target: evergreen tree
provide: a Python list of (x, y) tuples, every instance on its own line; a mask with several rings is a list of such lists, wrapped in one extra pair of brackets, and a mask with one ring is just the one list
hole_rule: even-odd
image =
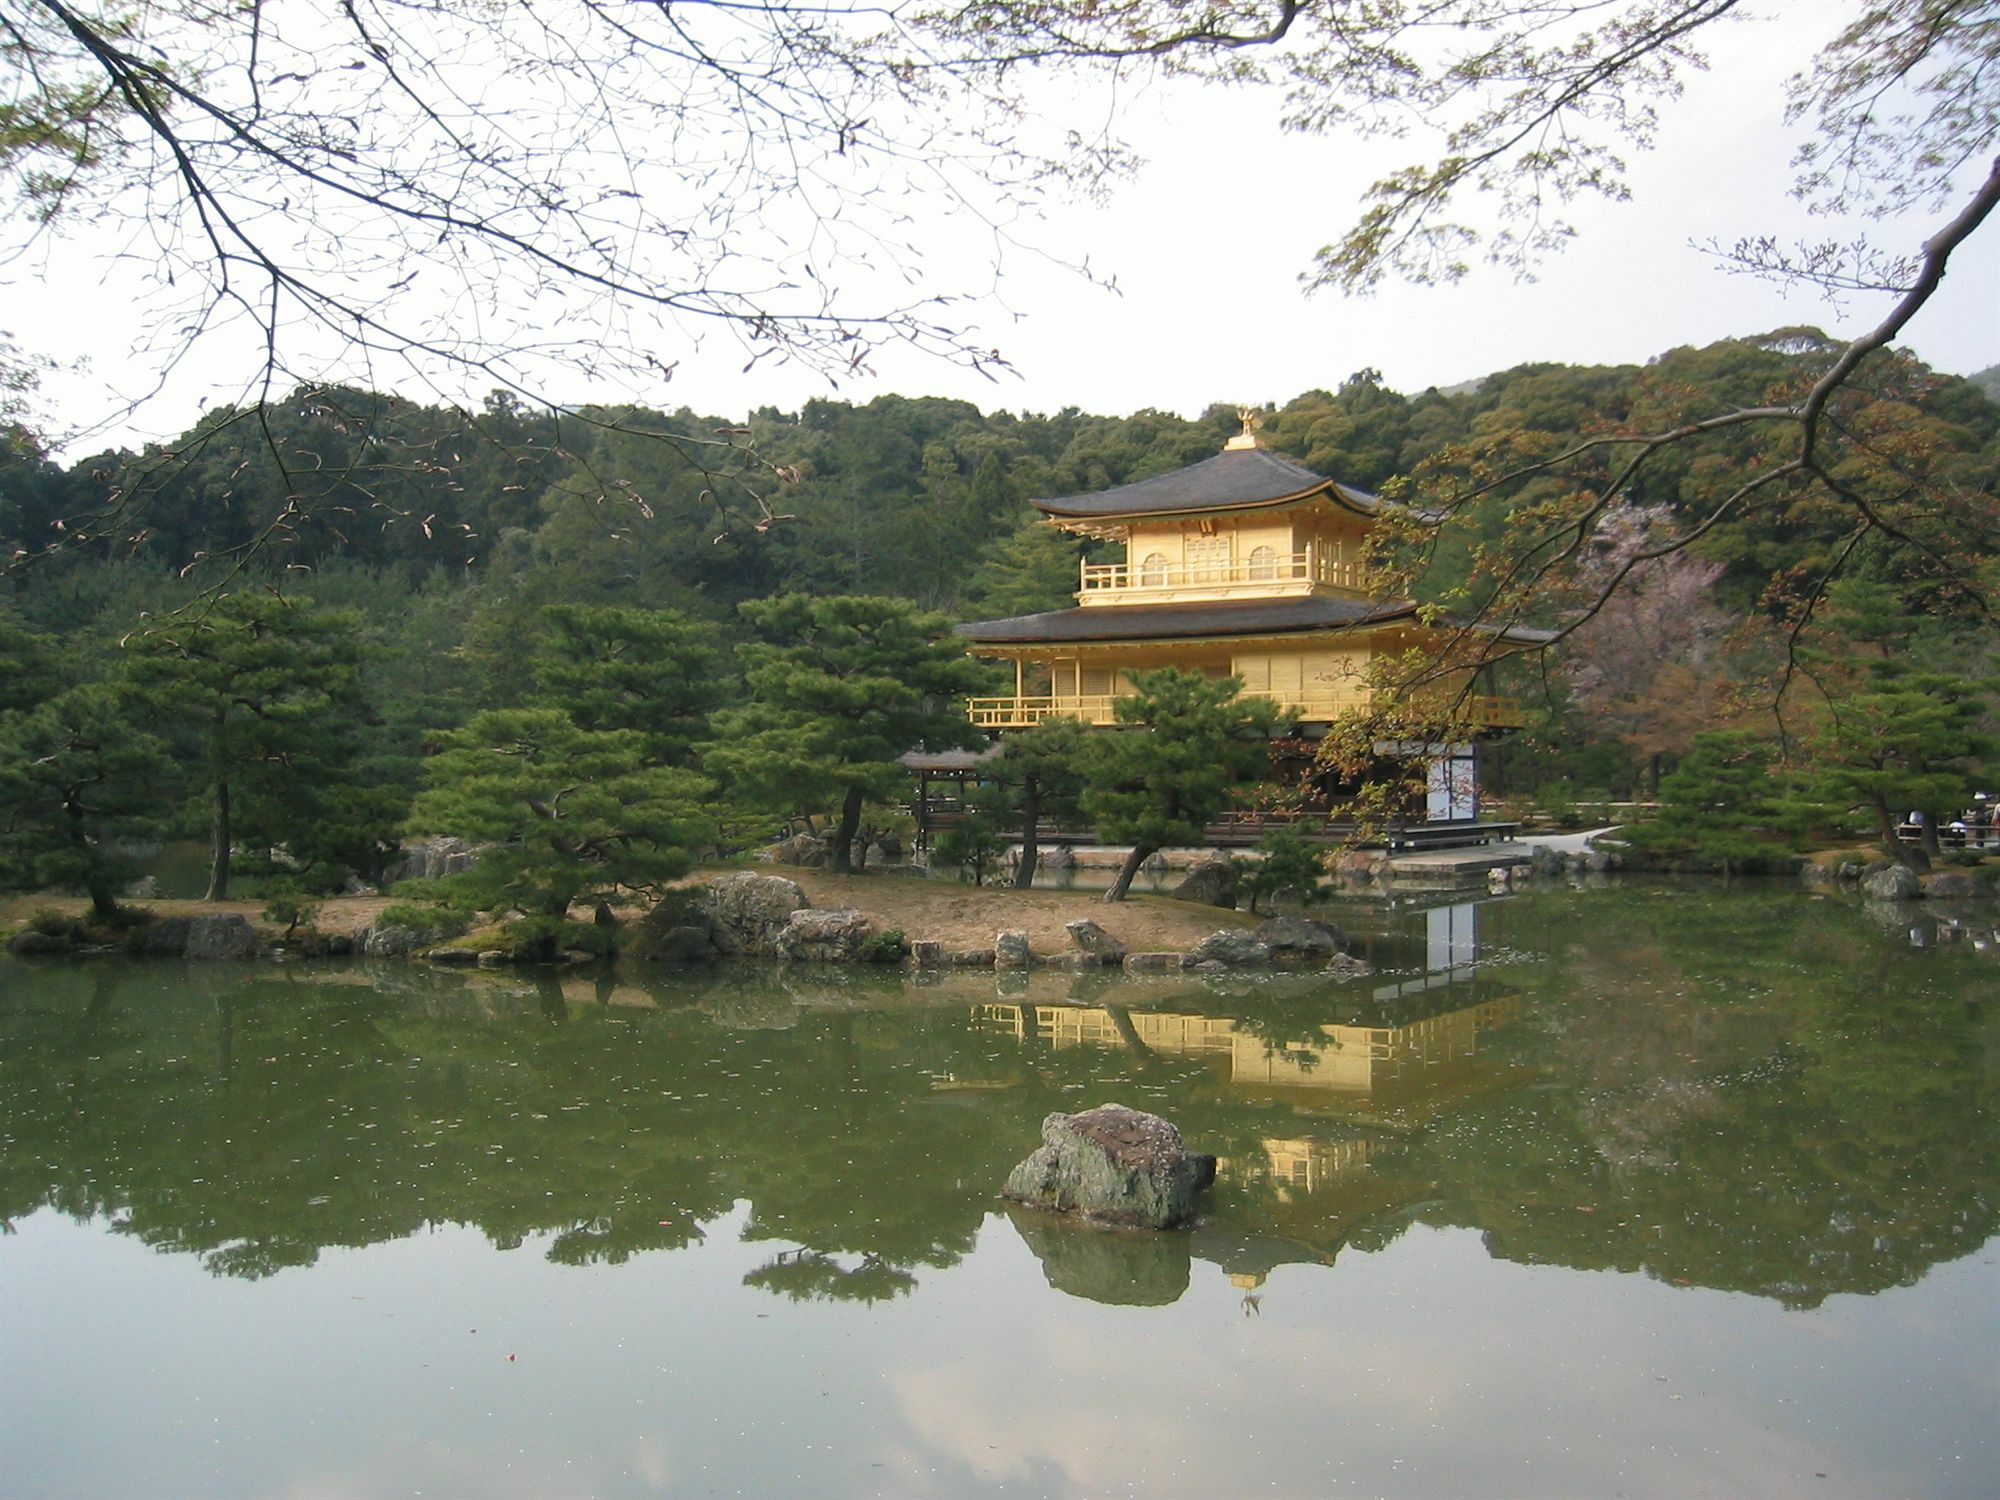
[(1328, 895), (1319, 883), (1326, 870), (1321, 851), (1294, 829), (1278, 829), (1261, 837), (1256, 846), (1263, 858), (1246, 864), (1237, 885), (1248, 898), (1248, 913), (1256, 916), (1259, 901), (1290, 891), (1302, 905), (1315, 905)]
[(1207, 680), (1199, 672), (1168, 669), (1133, 674), (1134, 693), (1117, 698), (1114, 712), (1122, 728), (1093, 736), (1081, 806), (1106, 841), (1133, 845), (1104, 900), (1123, 901), (1142, 862), (1163, 847), (1199, 843), (1207, 824), (1267, 772), (1276, 706), (1264, 698), (1239, 698), (1242, 682), (1235, 677)]
[(852, 847), (865, 802), (902, 797), (910, 775), (897, 758), (911, 750), (972, 744), (978, 737), (964, 714), (963, 697), (982, 682), (984, 671), (943, 635), (947, 621), (900, 600), (861, 596), (814, 598), (793, 594), (744, 604), (742, 612), (761, 638), (740, 648), (751, 701), (715, 715), (715, 739), (704, 751), (704, 765), (744, 799), (780, 812), (814, 811), (836, 803), (839, 810), (829, 844), (833, 869), (850, 873)]
[[(1991, 659), (1990, 643), (1975, 642), (1968, 653), (1949, 637), (1947, 623), (1912, 614), (1897, 589), (1881, 583), (1856, 581), (1833, 590), (1827, 624), (1830, 643), (1801, 653), (1815, 672), (1822, 694), (1817, 726), (1806, 743), (1806, 796), (1838, 811), (1862, 811), (1872, 819), (1886, 851), (1919, 868), (1939, 858), (1938, 827), (1969, 805), (1984, 759), (1995, 752), (1995, 740), (1985, 730), (2000, 683), (1977, 669)], [(1898, 836), (1899, 823), (1911, 812), (1919, 814), (1920, 843), (1915, 850)]]
[(1013, 884), (1020, 889), (1031, 888), (1039, 863), (1039, 825), (1045, 817), (1061, 821), (1078, 812), (1089, 751), (1088, 729), (1080, 719), (1061, 717), (1044, 720), (1030, 729), (1007, 735), (1001, 755), (989, 763), (988, 774), (994, 789), (1001, 794), (1020, 835), (1020, 851)]
[(1791, 784), (1778, 771), (1776, 746), (1749, 731), (1710, 731), (1695, 736), (1676, 769), (1660, 782), (1660, 811), (1626, 834), (1635, 847), (1657, 854), (1688, 854), (1719, 864), (1726, 877), (1737, 866), (1781, 860), (1793, 852), (1794, 842), (1786, 831)]
[(969, 872), (976, 886), (983, 886), (986, 876), (998, 864), (1005, 852), (1006, 842), (1000, 831), (1004, 812), (998, 812), (985, 805), (985, 798), (975, 797), (973, 804), (961, 818), (935, 840), (931, 850), (933, 866)]
[(552, 958), (567, 929), (567, 912), (575, 903), (592, 903), (603, 918), (616, 891), (655, 888), (685, 871), (706, 827), (710, 784), (688, 769), (651, 764), (647, 736), (633, 729), (591, 730), (554, 708), (486, 711), (443, 739), (443, 748), (426, 766), (426, 786), (411, 810), (412, 827), (420, 831), (445, 830), (492, 845), (469, 870), (446, 877), (441, 886), (484, 910), (516, 908), (528, 915), (522, 935), (529, 952)]
[(236, 593), (199, 612), (155, 623), (129, 640), (125, 680), (151, 715), (151, 722), (186, 752), (183, 765), (198, 800), (206, 805), (210, 828), (210, 876), (205, 900), (227, 899), (235, 842), (291, 846), (301, 858), (324, 850), (334, 829), (334, 843), (381, 845), (394, 825), (394, 809), (361, 777), (355, 731), (367, 710), (359, 690), (360, 649), (352, 616), (314, 610), (309, 600)]
[(966, 592), (966, 608), (973, 617), (998, 618), (1061, 608), (1073, 602), (1079, 582), (1078, 562), (1080, 549), (1077, 539), (1046, 524), (1038, 516), (1030, 515), (990, 548), (970, 578)]
[(10, 718), (0, 729), (0, 886), (29, 890), (49, 888), (83, 890), (99, 917), (115, 917), (117, 893), (134, 877), (132, 863), (118, 853), (118, 841), (142, 831), (148, 815), (159, 812), (158, 794), (167, 748), (132, 721), (132, 705), (107, 686), (94, 684), (72, 689), (40, 707)]
[[(1900, 663), (1884, 662), (1865, 685), (1829, 704), (1824, 724), (1809, 743), (1809, 795), (1836, 808), (1864, 811), (1873, 818), (1885, 849), (1907, 863), (1924, 867), (1938, 857), (1937, 827), (1970, 803), (1983, 759), (1994, 752), (1995, 740), (1980, 729), (1996, 684), (1947, 673), (1903, 670)], [(1898, 825), (1906, 812), (1920, 813), (1921, 854), (1898, 838)]]
[(660, 764), (684, 765), (693, 745), (704, 737), (708, 712), (720, 703), (727, 688), (720, 657), (696, 624), (677, 612), (559, 604), (542, 610), (543, 634), (533, 660), (538, 703), (564, 711), (579, 728), (590, 731), (631, 730), (643, 736), (648, 760)]
[(58, 690), (60, 683), (54, 656), (54, 642), (31, 629), (17, 618), (4, 600), (0, 600), (0, 715), (32, 708), (47, 701)]

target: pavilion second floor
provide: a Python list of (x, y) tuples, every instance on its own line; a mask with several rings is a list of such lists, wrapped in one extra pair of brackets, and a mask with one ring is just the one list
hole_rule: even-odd
[(1077, 599), (1080, 606), (1095, 607), (1241, 599), (1278, 599), (1332, 590), (1359, 598), (1369, 592), (1370, 576), (1358, 541), (1316, 536), (1297, 537), (1288, 529), (1270, 526), (1262, 530), (1227, 528), (1205, 536), (1162, 532), (1128, 537), (1128, 558), (1123, 562), (1081, 563)]

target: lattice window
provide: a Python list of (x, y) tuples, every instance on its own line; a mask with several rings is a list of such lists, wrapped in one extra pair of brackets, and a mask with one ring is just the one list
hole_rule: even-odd
[(1191, 582), (1214, 581), (1222, 577), (1230, 561), (1230, 538), (1226, 536), (1189, 537), (1186, 544), (1186, 556)]

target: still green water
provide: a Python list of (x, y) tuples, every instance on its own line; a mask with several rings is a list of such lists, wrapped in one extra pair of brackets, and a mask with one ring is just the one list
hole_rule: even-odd
[[(1991, 912), (1962, 926), (1785, 893), (1630, 885), (1454, 904), (1337, 909), (1381, 971), (1363, 981), (940, 977), (765, 969), (559, 981), (392, 966), (0, 965), (0, 1492), (9, 1495), (856, 1495), (1989, 1496), (2000, 1473), (2000, 1177), (1993, 1116), (2000, 1055), (2000, 965)], [(1189, 1234), (1108, 1235), (1007, 1211), (994, 1192), (1047, 1113), (1112, 1100), (1160, 1110), (1224, 1162), (1203, 1223)]]

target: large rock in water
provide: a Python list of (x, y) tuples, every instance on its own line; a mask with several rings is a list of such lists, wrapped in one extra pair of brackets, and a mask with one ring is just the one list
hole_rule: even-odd
[(1920, 879), (1920, 890), (1924, 897), (1937, 900), (1959, 900), (1972, 899), (1987, 894), (1988, 889), (1978, 877), (1966, 870), (1947, 870), (1928, 874)]
[(787, 959), (824, 962), (857, 962), (862, 960), (864, 947), (875, 932), (868, 918), (854, 908), (802, 909), (791, 912), (775, 940), (776, 952)]
[(1269, 963), (1272, 953), (1271, 948), (1252, 932), (1239, 929), (1223, 929), (1212, 934), (1196, 945), (1190, 956), (1190, 963), (1215, 962), (1230, 968), (1256, 967)]
[(264, 956), (269, 946), (245, 917), (239, 914), (198, 915), (190, 920), (184, 951), (186, 958), (202, 960), (239, 960)]
[(134, 953), (147, 957), (183, 957), (186, 953), (189, 936), (194, 918), (179, 916), (156, 919), (127, 944)]
[(1076, 1114), (1051, 1113), (1042, 1123), (1043, 1146), (1012, 1169), (1002, 1192), (1006, 1198), (1037, 1208), (1080, 1215), (1097, 1223), (1165, 1229), (1188, 1221), (1194, 1214), (1196, 1194), (1215, 1181), (1215, 1157), (1186, 1151), (1177, 1127), (1162, 1118), (1114, 1103)]
[(1266, 921), (1251, 931), (1251, 936), (1278, 955), (1323, 959), (1346, 949), (1347, 941), (1343, 933), (1330, 924), (1298, 916), (1280, 915)]
[(810, 907), (804, 891), (796, 882), (782, 877), (741, 871), (718, 878), (707, 887), (701, 899), (701, 912), (710, 920), (715, 945), (722, 953), (743, 953), (768, 956), (777, 953), (777, 939), (794, 911)]
[(1892, 864), (1864, 878), (1861, 889), (1867, 898), (1878, 901), (1898, 901), (1914, 899), (1921, 894), (1920, 882), (1915, 872), (1900, 864)]

